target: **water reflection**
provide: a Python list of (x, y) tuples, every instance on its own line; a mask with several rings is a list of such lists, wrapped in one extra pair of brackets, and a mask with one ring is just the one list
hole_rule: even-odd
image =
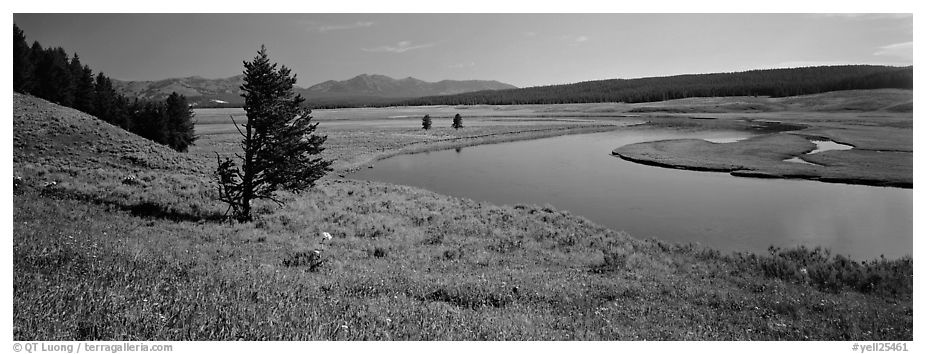
[(813, 154), (824, 151), (835, 150), (849, 150), (853, 148), (851, 145), (848, 145), (826, 140), (811, 140), (811, 142), (817, 145), (817, 148), (806, 154)]

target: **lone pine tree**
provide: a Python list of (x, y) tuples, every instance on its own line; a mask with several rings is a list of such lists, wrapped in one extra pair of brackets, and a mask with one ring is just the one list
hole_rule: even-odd
[(287, 67), (271, 64), (265, 47), (261, 46), (257, 56), (251, 62), (244, 62), (244, 83), (241, 87), (247, 119), (247, 123), (235, 125), (242, 137), (241, 146), (244, 156), (236, 154), (240, 167), (230, 158), (221, 159), (217, 154), (218, 166), (215, 173), (218, 183), (219, 198), (228, 205), (236, 218), (241, 221), (251, 221), (251, 201), (258, 199), (268, 199), (281, 204), (274, 196), (277, 189), (297, 192), (313, 187), (316, 181), (330, 171), (331, 161), (317, 156), (324, 150), (323, 145), (327, 137), (314, 134), (318, 123), (312, 123), (310, 112), (303, 104), (305, 99), (292, 91), (296, 78)]
[(462, 128), (463, 126), (462, 122), (462, 118), (460, 114), (456, 114), (453, 119), (452, 124), (452, 128), (457, 129)]
[(431, 117), (430, 116), (426, 114), (422, 119), (422, 126), (424, 130), (428, 130), (431, 129), (432, 123)]

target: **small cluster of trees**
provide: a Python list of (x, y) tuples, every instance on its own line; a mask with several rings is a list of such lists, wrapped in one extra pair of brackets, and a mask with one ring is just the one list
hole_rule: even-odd
[[(451, 127), (455, 129), (459, 129), (463, 127), (462, 121), (462, 117), (460, 114), (456, 114), (453, 119)], [(432, 120), (430, 115), (426, 114), (422, 119), (422, 126), (424, 130), (429, 130), (432, 126)]]
[(111, 80), (101, 72), (95, 75), (89, 66), (82, 64), (77, 53), (70, 57), (62, 47), (44, 48), (36, 40), (29, 46), (23, 31), (14, 24), (13, 31), (13, 88), (15, 92), (28, 94), (87, 113), (138, 135), (180, 151), (186, 151), (195, 140), (192, 121), (193, 113), (184, 96), (174, 93), (162, 102), (130, 100), (115, 91)]
[(401, 105), (411, 105), (524, 104), (544, 104), (622, 102), (631, 103), (660, 101), (692, 97), (761, 96), (782, 97), (845, 90), (890, 88), (913, 89), (913, 66), (901, 67), (863, 65), (844, 65), (783, 69), (755, 70), (742, 72), (686, 75), (632, 79), (618, 79), (591, 81), (569, 84), (490, 91), (482, 91), (451, 95), (426, 97), (396, 101), (376, 106)]

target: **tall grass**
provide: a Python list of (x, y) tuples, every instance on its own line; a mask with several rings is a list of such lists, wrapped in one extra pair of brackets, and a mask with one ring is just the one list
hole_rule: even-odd
[(912, 258), (908, 256), (891, 260), (885, 259), (882, 254), (880, 259), (858, 262), (841, 255), (834, 255), (828, 250), (824, 250), (818, 247), (812, 249), (802, 246), (797, 248), (785, 249), (770, 247), (768, 256), (755, 259), (765, 276), (790, 281), (808, 283), (823, 291), (836, 292), (848, 290), (891, 296), (903, 295), (910, 296), (913, 290), (913, 269)]
[[(28, 189), (14, 198), (14, 335), (17, 340), (54, 339), (116, 340), (133, 339), (231, 340), (454, 339), (460, 340), (623, 339), (907, 339), (912, 337), (912, 306), (905, 297), (878, 292), (863, 293), (848, 287), (823, 292), (812, 284), (766, 276), (759, 266), (715, 251), (653, 241), (639, 241), (548, 206), (497, 207), (409, 188), (374, 183), (336, 180), (324, 182), (314, 192), (290, 197), (284, 209), (264, 208), (255, 223), (213, 223), (138, 216), (112, 205), (46, 197)], [(319, 241), (320, 230), (332, 233), (331, 243)], [(320, 249), (320, 259), (308, 254)]]

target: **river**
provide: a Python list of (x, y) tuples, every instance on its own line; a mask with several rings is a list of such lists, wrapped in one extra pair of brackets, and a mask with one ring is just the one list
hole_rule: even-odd
[(744, 178), (721, 173), (669, 169), (632, 163), (609, 155), (612, 149), (626, 144), (667, 139), (700, 138), (717, 142), (728, 142), (750, 137), (748, 133), (733, 131), (683, 132), (657, 129), (631, 130), (563, 136), (397, 156), (377, 162), (373, 168), (365, 168), (348, 176), (355, 179), (372, 180), (420, 187), (444, 194), (499, 204), (530, 203), (564, 209), (615, 230), (622, 230), (637, 238), (653, 238), (674, 242), (695, 242), (724, 251), (765, 252), (769, 247), (820, 246), (859, 260), (876, 258), (882, 255), (891, 258), (912, 254), (912, 189), (904, 189), (823, 183), (818, 181)]

